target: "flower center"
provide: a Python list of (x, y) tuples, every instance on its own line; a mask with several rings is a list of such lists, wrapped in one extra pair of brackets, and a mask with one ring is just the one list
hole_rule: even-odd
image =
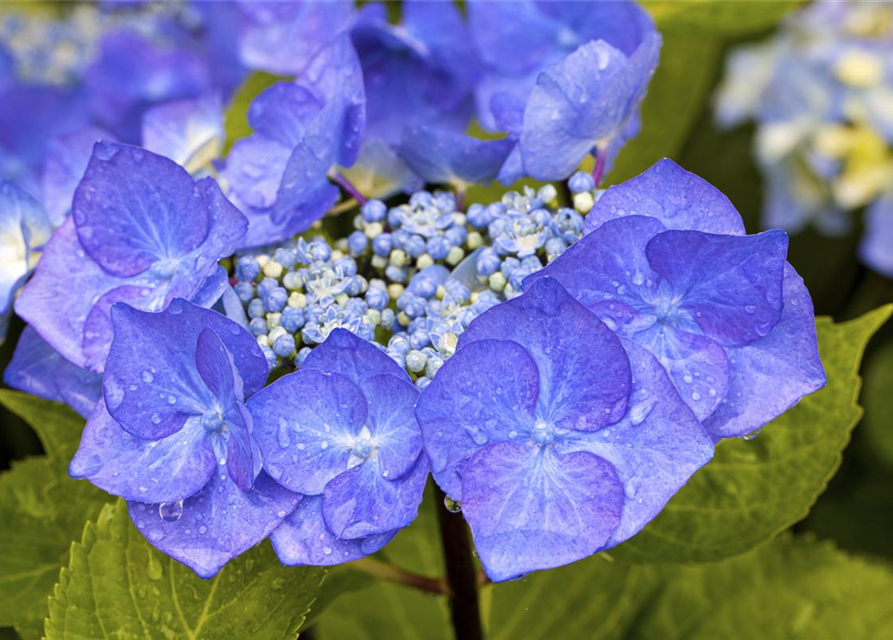
[(531, 439), (537, 444), (542, 447), (546, 447), (552, 444), (555, 438), (555, 429), (552, 424), (541, 419), (537, 419), (533, 427), (531, 434)]

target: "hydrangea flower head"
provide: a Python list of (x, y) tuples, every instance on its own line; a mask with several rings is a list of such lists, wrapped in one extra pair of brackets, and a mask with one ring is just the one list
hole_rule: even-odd
[(787, 235), (778, 229), (753, 236), (745, 235), (739, 214), (719, 191), (665, 159), (640, 176), (608, 190), (585, 219), (589, 233), (548, 266), (525, 281), (526, 288), (542, 277), (554, 277), (614, 330), (652, 352), (661, 361), (682, 396), (714, 438), (742, 436), (755, 431), (826, 382), (818, 353), (811, 300), (800, 278), (786, 261)]
[(115, 302), (124, 302), (145, 310), (160, 311), (175, 297), (184, 297), (206, 307), (217, 301), (227, 283), (226, 273), (216, 262), (230, 253), (247, 228), (245, 217), (227, 201), (211, 177), (194, 182), (187, 172), (172, 161), (139, 148), (101, 141), (97, 145), (74, 199), (72, 214), (50, 239), (34, 275), (15, 304), (17, 313), (31, 324), (63, 357), (76, 365), (101, 372), (112, 336), (109, 309)]
[(413, 412), (418, 394), (405, 372), (374, 344), (338, 328), (304, 360), (301, 370), (284, 376), (254, 396), (248, 404), (254, 419), (254, 433), (263, 457), (265, 470), (283, 486), (305, 496), (297, 511), (271, 536), (275, 548), (284, 564), (329, 565), (355, 559), (378, 550), (415, 518), (428, 473), (428, 461), (422, 450), (421, 434)]
[(265, 384), (267, 373), (266, 361), (253, 337), (236, 323), (215, 312), (176, 298), (165, 311), (152, 314), (119, 303), (111, 309), (115, 333), (103, 378), (104, 398), (92, 413), (70, 468), (72, 476), (86, 478), (107, 492), (126, 498), (134, 523), (153, 545), (195, 570), (202, 578), (214, 575), (229, 560), (261, 541), (294, 509), (301, 497), (273, 482), (261, 469), (261, 460), (245, 400)]
[(712, 454), (712, 441), (681, 399), (658, 362), (644, 350), (620, 338), (564, 290), (556, 280), (544, 277), (519, 297), (483, 312), (460, 337), (458, 349), (423, 391), (416, 410), (435, 480), (450, 497), (459, 502), (473, 532), (475, 545), (488, 576), (496, 582), (516, 578), (531, 571), (559, 566), (581, 559), (628, 539), (658, 513), (665, 503)]

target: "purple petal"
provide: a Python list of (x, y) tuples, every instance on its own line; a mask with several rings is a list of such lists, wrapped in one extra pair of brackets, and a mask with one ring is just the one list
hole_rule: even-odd
[(132, 500), (147, 502), (167, 502), (185, 499), (200, 491), (208, 482), (217, 465), (210, 438), (200, 424), (191, 424), (180, 432), (156, 441), (150, 441), (132, 436), (119, 425), (108, 412), (104, 402), (99, 402), (84, 429), (79, 448), (69, 466), (69, 474), (75, 478), (85, 478), (106, 492)]
[(654, 298), (653, 290), (658, 278), (647, 258), (646, 247), (649, 240), (666, 229), (658, 220), (641, 216), (632, 216), (607, 223), (570, 246), (558, 259), (524, 280), (524, 289), (528, 290), (534, 283), (546, 277), (556, 278), (573, 297), (594, 312), (613, 329), (623, 334), (634, 334), (655, 321), (652, 305), (644, 301)]
[(291, 152), (290, 148), (279, 142), (257, 134), (236, 141), (228, 155), (224, 174), (231, 188), (241, 201), (251, 207), (260, 208), (270, 208), (275, 202), (280, 182)]
[(444, 491), (455, 500), (462, 500), (462, 485), (456, 468), (490, 442), (506, 440), (519, 432), (529, 432), (534, 422), (534, 415), (540, 383), (536, 362), (520, 344), (502, 340), (479, 340), (463, 346), (445, 363), (419, 397), (416, 413), (435, 480)]
[(326, 527), (322, 514), (322, 496), (305, 496), (291, 515), (277, 528), (272, 532), (270, 538), (278, 557), (283, 564), (289, 566), (307, 565), (320, 566), (330, 566), (355, 560), (376, 552), (386, 545), (396, 535), (395, 531), (362, 539), (342, 540), (334, 536)]
[(826, 378), (818, 352), (813, 308), (810, 296), (802, 280), (791, 265), (786, 265), (784, 280), (784, 306), (781, 318), (769, 334), (756, 342), (740, 347), (732, 347), (727, 350), (732, 363), (730, 383), (726, 399), (712, 416), (705, 421), (705, 427), (714, 438), (740, 436), (752, 432), (783, 413), (805, 396), (825, 386)]
[(61, 358), (54, 377), (56, 387), (66, 403), (85, 418), (89, 416), (102, 396), (102, 377), (94, 372), (78, 367)]
[(100, 142), (96, 145), (85, 175), (75, 194), (72, 210), (82, 247), (97, 263), (110, 273), (121, 276), (132, 276), (142, 272), (166, 257), (186, 254), (197, 248), (208, 235), (210, 221), (207, 209), (196, 204), (200, 203), (194, 183), (187, 172), (171, 160), (135, 147), (113, 143)]
[(367, 419), (366, 401), (360, 388), (344, 376), (303, 369), (282, 377), (253, 396), (248, 403), (254, 424), (253, 436), (261, 450), (266, 471), (278, 482), (290, 489), (308, 495), (319, 495), (332, 478), (348, 469), (354, 440), (360, 433)]
[(532, 571), (560, 566), (589, 556), (605, 545), (620, 522), (624, 499), (624, 489), (613, 466), (605, 460), (588, 452), (576, 452), (564, 455), (516, 443), (505, 442), (483, 447), (464, 468), (462, 476), (463, 512), (471, 527), (476, 548), (488, 577), (497, 582), (517, 578)]
[(3, 382), (12, 388), (29, 393), (48, 400), (64, 401), (54, 379), (55, 373), (63, 358), (30, 326), (26, 326), (19, 338), (11, 360), (3, 372)]
[(158, 549), (191, 568), (202, 578), (211, 578), (229, 561), (262, 541), (295, 509), (302, 497), (284, 489), (263, 473), (258, 477), (254, 490), (247, 493), (240, 490), (230, 479), (225, 469), (219, 469), (200, 492), (179, 504), (148, 504), (132, 501), (128, 502), (131, 517), (138, 529)]
[(386, 374), (369, 377), (360, 384), (368, 406), (367, 426), (376, 445), (378, 461), (375, 467), (381, 476), (390, 480), (397, 480), (407, 474), (414, 466), (422, 450), (422, 438), (420, 429), (414, 413), (419, 393), (413, 384), (401, 378)]
[[(82, 347), (84, 323), (94, 304), (93, 298), (127, 283), (125, 279), (108, 274), (92, 260), (85, 259), (84, 251), (79, 243), (73, 219), (69, 217), (48, 241), (34, 274), (16, 301), (15, 306), (17, 314), (31, 324), (46, 341), (64, 357), (76, 365), (85, 367), (87, 360)], [(80, 295), (71, 295), (71, 291), (77, 291)]]
[(775, 230), (752, 236), (728, 236), (689, 231), (669, 231), (655, 236), (648, 244), (646, 251), (652, 268), (662, 276), (681, 299), (678, 304), (691, 312), (695, 321), (708, 336), (726, 346), (747, 344), (769, 333), (781, 317), (783, 274), (788, 243), (785, 231)]
[(42, 169), (41, 182), (44, 206), (54, 226), (58, 227), (68, 215), (71, 209), (74, 193), (87, 168), (95, 143), (101, 140), (113, 141), (114, 137), (99, 128), (87, 127), (79, 131), (61, 136), (49, 142)]
[(500, 73), (516, 76), (532, 70), (540, 71), (544, 61), (554, 53), (556, 36), (561, 26), (539, 10), (536, 3), (529, 1), (511, 2), (492, 2), (488, 0), (474, 0), (467, 4), (469, 20), (475, 43), (485, 63)]
[(320, 112), (324, 105), (323, 96), (317, 96), (312, 91), (293, 82), (277, 82), (264, 90), (251, 104), (248, 110), (247, 117), (250, 125), (258, 137), (279, 143), (290, 150), (304, 137), (308, 125)]
[(630, 382), (629, 360), (616, 335), (592, 313), (577, 301), (553, 278), (544, 278), (535, 283), (521, 296), (489, 309), (474, 320), (460, 337), (459, 348), (478, 340), (499, 339), (513, 341), (523, 346), (535, 362), (539, 373), (540, 389), (537, 406), (537, 417), (562, 427), (588, 431), (598, 429), (617, 421), (626, 411)]
[(428, 464), (425, 456), (420, 456), (405, 477), (393, 481), (383, 477), (373, 460), (356, 466), (340, 474), (327, 484), (323, 495), (322, 510), (326, 526), (339, 539), (354, 539), (383, 534), (406, 527), (415, 519), (423, 494), (428, 474)]
[(244, 383), (245, 394), (249, 394), (262, 387), (266, 379), (267, 365), (263, 355), (250, 333), (221, 314), (198, 307), (184, 300), (176, 299), (164, 313), (147, 313), (122, 305), (114, 306), (112, 313), (115, 335), (106, 365), (104, 392), (109, 411), (122, 426), (136, 436), (157, 439), (176, 432), (189, 416), (205, 414), (218, 402), (200, 376), (196, 364), (197, 343), (203, 330), (210, 328), (223, 340)]
[(382, 374), (388, 374), (407, 381), (411, 380), (405, 370), (394, 362), (381, 348), (345, 329), (334, 329), (321, 345), (313, 349), (301, 365), (302, 369), (313, 369), (326, 373), (337, 373), (345, 376), (359, 386), (368, 378)]
[(656, 325), (649, 329), (635, 334), (631, 339), (658, 358), (684, 401), (700, 420), (704, 420), (713, 413), (728, 392), (731, 367), (725, 348), (709, 338), (670, 326)]
[(147, 150), (169, 158), (191, 172), (197, 171), (219, 155), (224, 134), (223, 127), (223, 109), (220, 96), (216, 94), (195, 99), (168, 102), (147, 111), (142, 117), (142, 144)]
[(600, 141), (607, 140), (619, 133), (638, 101), (634, 99), (638, 80), (635, 76), (634, 69), (625, 55), (607, 43), (599, 40), (585, 44), (560, 62), (547, 68), (538, 78), (526, 104), (520, 143), (525, 167), (532, 177), (542, 180), (561, 180), (571, 175), (580, 163)]
[(261, 463), (259, 452), (251, 437), (251, 417), (244, 405), (240, 402), (235, 402), (224, 415), (225, 421), (228, 428), (225, 441), (226, 453), (226, 466), (230, 477), (241, 490), (247, 492), (252, 490), (257, 475), (260, 471)]
[(413, 171), (423, 178), (426, 182), (462, 185), (466, 183), (486, 183), (495, 179), (515, 145), (512, 140), (480, 140), (461, 133), (439, 130), (424, 126), (405, 129), (398, 151)]
[(209, 328), (205, 328), (200, 333), (198, 337), (195, 356), (195, 362), (198, 373), (205, 384), (218, 399), (222, 400), (243, 397), (242, 383), (231, 357), (219, 335)]
[(590, 232), (608, 220), (629, 215), (642, 215), (656, 218), (669, 229), (694, 230), (717, 234), (742, 235), (746, 232), (740, 215), (730, 201), (717, 189), (699, 177), (683, 169), (672, 160), (663, 159), (642, 174), (621, 184), (609, 188), (597, 202), (586, 218), (586, 231)]
[(338, 189), (328, 181), (328, 173), (335, 159), (336, 141), (332, 136), (321, 137), (315, 136), (298, 144), (292, 152), (285, 167), (272, 214), (273, 222), (279, 224), (285, 223), (285, 228), (289, 234), (297, 233), (308, 228), (334, 205), (339, 193)]
[(628, 341), (624, 341), (634, 370), (630, 410), (622, 421), (603, 430), (570, 438), (559, 445), (559, 451), (565, 454), (582, 450), (590, 452), (609, 462), (615, 470), (624, 488), (626, 498), (620, 523), (604, 547), (611, 547), (631, 537), (660, 512), (668, 500), (685, 484), (695, 471), (711, 459), (713, 452), (713, 441), (681, 400), (660, 364), (648, 352)]

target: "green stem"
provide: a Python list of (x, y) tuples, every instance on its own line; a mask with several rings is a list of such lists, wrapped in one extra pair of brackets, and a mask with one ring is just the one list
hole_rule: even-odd
[(400, 568), (374, 559), (370, 557), (366, 557), (351, 563), (351, 567), (387, 581), (411, 587), (429, 593), (441, 595), (449, 595), (449, 590), (442, 580), (423, 576), (406, 571)]

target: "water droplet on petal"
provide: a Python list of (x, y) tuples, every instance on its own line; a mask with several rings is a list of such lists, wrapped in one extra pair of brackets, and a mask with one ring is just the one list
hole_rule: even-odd
[(181, 518), (183, 511), (183, 501), (175, 501), (177, 502), (163, 503), (159, 504), (159, 515), (161, 519), (170, 522), (175, 522)]

